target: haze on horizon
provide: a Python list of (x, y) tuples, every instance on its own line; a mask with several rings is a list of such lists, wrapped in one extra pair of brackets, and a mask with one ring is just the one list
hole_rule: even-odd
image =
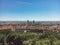
[(0, 0), (0, 21), (21, 21), (30, 20), (43, 21), (60, 21), (60, 0)]

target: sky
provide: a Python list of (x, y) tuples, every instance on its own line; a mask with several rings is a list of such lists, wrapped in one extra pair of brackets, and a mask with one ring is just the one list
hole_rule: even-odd
[(33, 21), (31, 20), (40, 21), (60, 21), (60, 0), (0, 0), (0, 21), (23, 21), (30, 20)]

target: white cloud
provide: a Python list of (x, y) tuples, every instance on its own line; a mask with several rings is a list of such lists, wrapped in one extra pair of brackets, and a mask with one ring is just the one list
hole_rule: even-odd
[(16, 0), (16, 4), (19, 5), (31, 5), (33, 4), (29, 2), (17, 1)]

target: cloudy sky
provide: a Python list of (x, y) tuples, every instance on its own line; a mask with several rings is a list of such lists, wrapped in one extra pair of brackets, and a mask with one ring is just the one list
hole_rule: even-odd
[(0, 21), (21, 21), (30, 20), (43, 21), (60, 21), (60, 0), (0, 0)]

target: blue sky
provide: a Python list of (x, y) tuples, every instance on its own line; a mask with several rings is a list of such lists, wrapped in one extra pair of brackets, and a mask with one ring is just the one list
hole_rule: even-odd
[(43, 21), (60, 21), (60, 0), (0, 0), (0, 21), (21, 21), (30, 20)]

